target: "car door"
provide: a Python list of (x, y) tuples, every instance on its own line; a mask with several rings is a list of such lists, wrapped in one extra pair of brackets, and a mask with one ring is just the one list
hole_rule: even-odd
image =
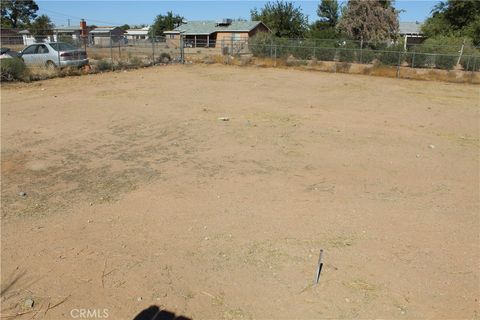
[(35, 62), (37, 47), (37, 45), (30, 45), (22, 51), (22, 55), (21, 57), (25, 63), (27, 65), (28, 65), (32, 66), (36, 64)]

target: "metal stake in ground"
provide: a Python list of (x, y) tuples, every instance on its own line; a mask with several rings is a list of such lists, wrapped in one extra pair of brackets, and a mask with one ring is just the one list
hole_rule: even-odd
[(323, 249), (320, 250), (319, 258), (318, 262), (316, 275), (315, 280), (315, 284), (318, 284), (319, 282), (320, 275), (323, 265)]

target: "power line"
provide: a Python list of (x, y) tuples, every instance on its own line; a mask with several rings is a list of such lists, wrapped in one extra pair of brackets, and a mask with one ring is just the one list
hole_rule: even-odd
[(99, 23), (103, 23), (113, 25), (122, 25), (122, 23), (107, 21), (92, 19), (84, 17), (72, 16), (74, 15), (67, 14), (46, 9), (41, 9), (41, 11), (44, 11), (51, 14), (64, 17), (78, 19), (78, 20), (85, 19), (85, 20)]

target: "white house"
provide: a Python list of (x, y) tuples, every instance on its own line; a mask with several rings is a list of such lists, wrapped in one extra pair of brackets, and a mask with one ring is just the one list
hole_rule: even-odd
[(133, 40), (133, 41), (138, 40), (145, 40), (149, 38), (148, 36), (149, 26), (144, 27), (139, 29), (127, 29), (125, 35), (128, 41)]
[(423, 24), (417, 21), (416, 21), (414, 22), (400, 22), (399, 25), (399, 35), (404, 38), (404, 44), (406, 50), (407, 46), (412, 45), (420, 44), (426, 39), (421, 30)]

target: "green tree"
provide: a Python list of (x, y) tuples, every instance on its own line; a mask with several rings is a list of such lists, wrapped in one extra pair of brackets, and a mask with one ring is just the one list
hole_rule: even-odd
[(150, 34), (154, 36), (162, 36), (164, 31), (172, 30), (182, 24), (182, 22), (184, 19), (182, 16), (175, 14), (174, 15), (172, 11), (168, 11), (166, 15), (157, 15), (151, 27), (150, 28)]
[(131, 28), (128, 24), (125, 24), (119, 27), (123, 30), (127, 30)]
[(337, 0), (322, 0), (317, 9), (317, 14), (322, 22), (327, 22), (330, 27), (334, 27), (336, 26), (339, 19), (340, 14), (339, 13), (339, 5)]
[(36, 18), (30, 25), (28, 29), (37, 41), (47, 38), (48, 35), (52, 35), (53, 33), (53, 27), (54, 27), (50, 19), (47, 15), (41, 15)]
[(308, 28), (308, 17), (303, 14), (300, 7), (295, 7), (291, 2), (276, 1), (278, 2), (268, 2), (260, 11), (256, 8), (251, 10), (251, 20), (261, 21), (268, 26), (275, 36), (280, 37), (298, 38), (304, 36)]
[(350, 37), (357, 40), (374, 41), (392, 40), (397, 38), (399, 26), (398, 17), (398, 11), (393, 8), (392, 1), (386, 0), (349, 0), (343, 11), (342, 16), (338, 25), (338, 29)]
[(317, 9), (317, 14), (320, 19), (316, 21), (309, 26), (309, 30), (307, 34), (307, 38), (326, 39), (333, 39), (338, 38), (339, 35), (336, 29), (337, 24), (340, 16), (340, 8), (337, 0), (322, 0)]
[(422, 28), (423, 33), (428, 37), (447, 36), (468, 37), (472, 39), (475, 45), (480, 45), (480, 1), (474, 0), (447, 0), (449, 1), (439, 3), (432, 11), (432, 15), (425, 22)]
[(31, 20), (37, 17), (36, 13), (39, 8), (35, 1), (31, 0), (0, 0), (1, 27), (6, 28), (20, 28), (29, 25)]

